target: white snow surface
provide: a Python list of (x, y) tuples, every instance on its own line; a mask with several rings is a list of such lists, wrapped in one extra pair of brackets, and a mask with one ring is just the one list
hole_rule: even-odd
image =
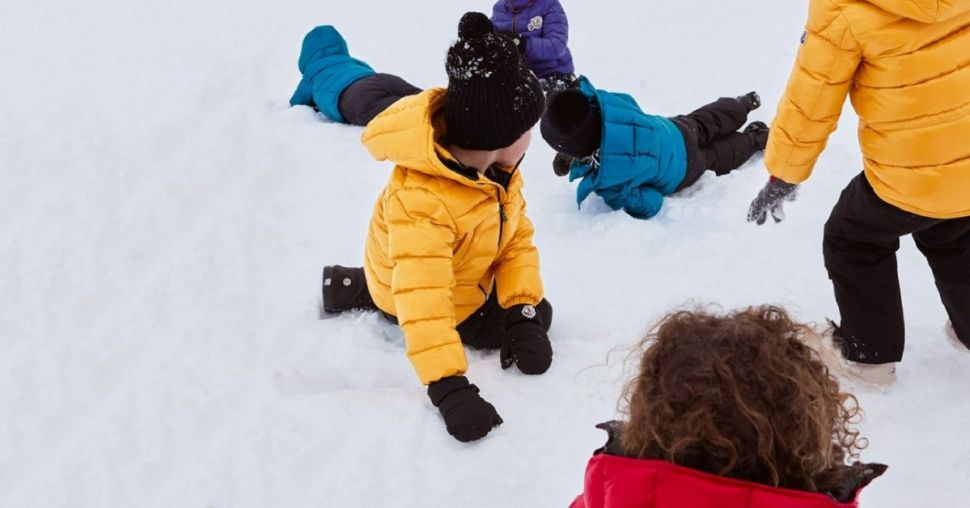
[[(372, 160), (359, 142), (362, 129), (329, 123), (306, 107), (290, 108), (287, 101), (299, 78), (296, 63), (303, 35), (317, 24), (335, 24), (345, 36), (354, 55), (423, 87), (446, 84), (445, 55), (464, 10), (490, 11), (491, 2), (320, 0), (6, 2), (0, 8), (0, 417), (0, 507), (260, 506), (566, 506), (581, 489), (586, 461), (606, 436), (593, 425), (615, 417), (627, 350), (655, 320), (674, 308), (700, 304), (726, 309), (764, 303), (784, 304), (800, 319), (819, 322), (838, 313), (821, 258), (822, 227), (843, 186), (862, 169), (851, 108), (784, 223), (756, 227), (744, 221), (747, 206), (767, 178), (759, 158), (728, 177), (705, 176), (697, 187), (668, 200), (660, 216), (647, 222), (609, 211), (595, 199), (577, 211), (574, 186), (551, 173), (552, 152), (536, 134), (523, 168), (548, 297), (555, 307), (553, 368), (533, 378), (500, 368), (497, 353), (469, 352), (470, 376), (506, 420), (483, 441), (462, 445), (450, 437), (405, 357), (401, 333), (372, 314), (355, 313), (321, 321), (318, 316), (321, 267), (327, 264), (359, 265), (373, 203), (392, 167)], [(648, 112), (683, 114), (718, 97), (759, 90), (766, 104), (751, 119), (770, 121), (794, 60), (807, 10), (807, 1), (682, 0), (671, 2), (565, 0), (577, 68), (601, 88), (631, 93)], [(926, 262), (906, 238), (899, 256), (909, 339), (896, 388), (888, 394), (860, 393), (869, 445), (862, 459), (890, 464), (889, 472), (862, 494), (863, 507), (963, 507), (970, 498), (970, 355), (957, 353), (944, 339), (945, 316)]]

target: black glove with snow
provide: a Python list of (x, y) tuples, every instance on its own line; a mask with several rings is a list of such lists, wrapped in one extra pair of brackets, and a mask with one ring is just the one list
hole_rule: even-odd
[(785, 217), (783, 206), (783, 201), (794, 201), (796, 195), (797, 185), (788, 183), (772, 176), (751, 204), (749, 210), (747, 217), (747, 222), (755, 222), (759, 225), (763, 225), (766, 221), (769, 212), (776, 223), (781, 222)]
[(497, 32), (504, 36), (511, 40), (516, 46), (520, 54), (524, 55), (526, 46), (526, 38), (514, 32), (510, 31), (501, 31)]
[(494, 406), (483, 399), (479, 394), (479, 390), (474, 384), (470, 384), (465, 376), (451, 376), (432, 383), (428, 387), (428, 394), (431, 401), (439, 410), (444, 419), (448, 433), (461, 442), (470, 442), (484, 438), (494, 427), (503, 423)]
[(552, 305), (544, 298), (537, 306), (525, 305), (518, 305), (511, 308), (507, 311), (506, 324), (506, 334), (501, 349), (500, 358), (503, 369), (508, 369), (514, 364), (525, 374), (537, 375), (546, 372), (551, 364), (553, 351), (547, 333), (551, 325), (552, 317)]

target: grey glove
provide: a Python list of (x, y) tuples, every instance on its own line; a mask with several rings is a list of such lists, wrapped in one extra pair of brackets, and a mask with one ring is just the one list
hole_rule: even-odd
[(755, 222), (759, 225), (763, 225), (766, 221), (769, 212), (776, 223), (781, 222), (785, 217), (783, 206), (783, 201), (793, 201), (796, 197), (796, 191), (798, 186), (794, 184), (790, 184), (772, 176), (764, 187), (753, 201), (750, 206), (747, 218), (747, 222)]

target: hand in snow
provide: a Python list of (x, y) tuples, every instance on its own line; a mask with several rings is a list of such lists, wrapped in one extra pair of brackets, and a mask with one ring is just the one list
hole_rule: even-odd
[(461, 442), (469, 442), (481, 439), (487, 435), (493, 427), (503, 423), (494, 406), (483, 399), (479, 394), (479, 390), (474, 384), (470, 384), (465, 376), (453, 376), (431, 383), (428, 387), (428, 394), (433, 404), (438, 408), (444, 419), (448, 433)]
[(500, 357), (503, 369), (509, 369), (514, 363), (522, 373), (537, 375), (546, 372), (551, 364), (553, 351), (547, 333), (552, 317), (552, 308), (546, 299), (536, 306), (526, 305), (515, 306), (508, 310), (506, 321), (506, 334), (501, 348)]
[(769, 212), (776, 223), (781, 222), (785, 217), (783, 206), (783, 201), (794, 201), (796, 195), (797, 185), (787, 183), (772, 176), (751, 204), (749, 210), (747, 217), (747, 222), (755, 222), (759, 225), (763, 225), (766, 221)]

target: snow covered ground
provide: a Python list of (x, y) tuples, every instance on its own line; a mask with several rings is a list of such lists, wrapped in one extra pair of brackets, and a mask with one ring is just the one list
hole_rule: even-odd
[[(334, 24), (345, 34), (355, 55), (421, 86), (445, 84), (444, 57), (462, 11), (491, 9), (489, 1), (320, 1), (50, 0), (0, 4), (0, 409), (0, 506), (215, 506), (565, 506), (581, 489), (586, 459), (605, 437), (592, 426), (613, 417), (623, 377), (624, 351), (664, 312), (686, 304), (715, 304), (725, 309), (768, 302), (786, 304), (800, 319), (818, 321), (837, 312), (821, 259), (821, 228), (840, 190), (861, 167), (850, 111), (785, 223), (758, 228), (743, 222), (747, 206), (767, 177), (758, 160), (728, 178), (705, 177), (697, 188), (668, 201), (659, 218), (640, 222), (594, 202), (576, 211), (573, 186), (551, 174), (552, 152), (538, 137), (524, 164), (531, 217), (535, 223), (548, 296), (555, 306), (555, 361), (549, 373), (537, 378), (501, 370), (496, 354), (469, 353), (470, 375), (506, 422), (478, 444), (462, 445), (449, 437), (404, 356), (401, 335), (371, 314), (318, 320), (319, 274), (324, 263), (360, 264), (370, 209), (391, 168), (370, 159), (358, 141), (361, 129), (325, 123), (307, 108), (288, 108), (302, 35), (317, 24)], [(577, 67), (600, 87), (632, 93), (645, 108), (660, 114), (680, 114), (717, 97), (759, 90), (766, 105), (753, 119), (770, 120), (797, 49), (807, 1), (716, 0), (565, 2)], [(862, 428), (872, 444), (862, 458), (892, 466), (863, 496), (864, 507), (962, 507), (970, 503), (970, 355), (959, 355), (943, 340), (944, 313), (925, 262), (907, 239), (900, 254), (909, 341), (897, 388), (888, 395), (859, 395), (868, 416)]]

